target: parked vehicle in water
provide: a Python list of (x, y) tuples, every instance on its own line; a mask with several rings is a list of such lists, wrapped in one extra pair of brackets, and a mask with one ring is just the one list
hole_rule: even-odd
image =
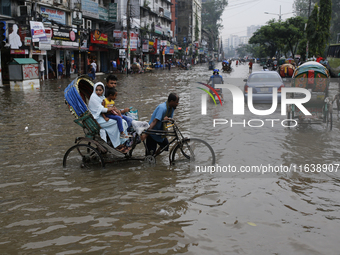
[(278, 102), (281, 103), (281, 90), (284, 86), (282, 79), (278, 73), (274, 71), (257, 71), (249, 75), (248, 79), (243, 80), (246, 82), (244, 86), (244, 98), (245, 102), (248, 102), (248, 94), (249, 88), (252, 88), (252, 98), (254, 103), (272, 103), (273, 95), (273, 89), (276, 88), (278, 93), (277, 94)]

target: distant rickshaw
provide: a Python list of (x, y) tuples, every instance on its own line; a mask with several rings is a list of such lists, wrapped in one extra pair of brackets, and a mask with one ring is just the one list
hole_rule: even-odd
[(294, 65), (290, 64), (282, 64), (279, 69), (279, 73), (282, 78), (291, 78), (293, 76), (295, 69)]
[[(298, 108), (294, 105), (287, 105), (287, 118), (292, 120), (297, 119), (297, 124), (316, 124), (327, 123), (327, 126), (331, 131), (332, 127), (332, 114), (333, 108), (332, 103), (332, 99), (328, 97), (328, 91), (330, 80), (330, 75), (328, 69), (322, 65), (314, 61), (310, 61), (303, 64), (297, 68), (294, 72), (292, 79), (291, 87), (294, 87), (308, 89), (311, 93), (311, 99), (302, 105), (313, 115), (306, 115)], [(305, 95), (301, 93), (292, 93), (290, 98), (295, 98), (304, 97)]]
[(214, 70), (215, 68), (215, 62), (213, 61), (209, 61), (209, 70)]
[(231, 70), (231, 62), (229, 63), (228, 61), (224, 60), (222, 63), (222, 68), (223, 72), (230, 72)]
[(265, 58), (261, 58), (260, 61), (260, 66), (263, 66), (267, 64), (267, 59)]

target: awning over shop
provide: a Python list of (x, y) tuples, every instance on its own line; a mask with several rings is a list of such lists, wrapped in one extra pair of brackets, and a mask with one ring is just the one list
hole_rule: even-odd
[(31, 58), (14, 58), (13, 61), (14, 59), (14, 63), (22, 65), (29, 64), (35, 64), (39, 63), (35, 60)]
[[(75, 46), (55, 45), (50, 45), (54, 48), (61, 49), (72, 49), (77, 50), (80, 48)], [(81, 50), (89, 50), (89, 48), (83, 47), (81, 47)]]

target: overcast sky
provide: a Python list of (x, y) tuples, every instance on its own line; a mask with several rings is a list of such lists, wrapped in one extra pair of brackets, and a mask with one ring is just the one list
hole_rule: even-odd
[[(228, 5), (225, 10), (222, 16), (223, 22), (222, 20), (223, 29), (221, 30), (221, 34), (223, 41), (228, 38), (232, 34), (240, 36), (247, 36), (247, 27), (253, 25), (265, 25), (267, 21), (274, 18), (277, 20), (279, 19), (280, 9), (281, 4), (281, 16), (282, 20), (289, 18), (294, 16), (293, 11), (293, 6), (294, 0), (228, 0)], [(273, 13), (271, 14), (265, 14), (264, 12)]]

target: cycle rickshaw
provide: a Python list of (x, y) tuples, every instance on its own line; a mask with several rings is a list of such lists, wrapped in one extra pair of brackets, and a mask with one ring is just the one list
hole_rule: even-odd
[[(74, 122), (80, 126), (84, 132), (84, 136), (75, 138), (75, 144), (68, 149), (64, 155), (63, 162), (64, 167), (73, 163), (80, 164), (81, 167), (97, 166), (104, 167), (106, 163), (130, 160), (143, 160), (150, 163), (155, 163), (158, 155), (166, 149), (173, 145), (170, 150), (169, 157), (170, 164), (184, 163), (185, 164), (193, 162), (199, 165), (215, 165), (215, 153), (211, 146), (206, 142), (200, 139), (194, 138), (188, 138), (184, 137), (179, 128), (173, 120), (167, 124), (167, 129), (172, 128), (172, 130), (147, 130), (142, 132), (151, 135), (164, 135), (174, 137), (169, 140), (169, 145), (164, 148), (156, 155), (149, 155), (145, 142), (141, 142), (140, 137), (136, 132), (132, 132), (132, 138), (125, 142), (130, 149), (127, 153), (121, 152), (110, 145), (110, 141), (106, 142), (101, 138), (100, 133), (101, 127), (93, 117), (87, 106), (92, 93), (94, 84), (87, 77), (81, 76), (71, 82), (64, 91), (65, 101), (75, 118)], [(136, 157), (132, 156), (134, 150), (139, 143), (143, 143), (147, 156)]]
[[(327, 123), (327, 126), (331, 131), (332, 127), (332, 110), (333, 112), (332, 99), (328, 96), (328, 92), (330, 80), (330, 75), (328, 69), (322, 65), (316, 62), (312, 61), (311, 62), (307, 62), (298, 67), (294, 72), (292, 79), (291, 87), (295, 87), (308, 89), (311, 93), (311, 99), (302, 105), (313, 115), (305, 115), (294, 105), (287, 105), (287, 119), (297, 119), (298, 124), (318, 124)], [(292, 93), (290, 98), (296, 98), (303, 97), (306, 95), (299, 93)]]

